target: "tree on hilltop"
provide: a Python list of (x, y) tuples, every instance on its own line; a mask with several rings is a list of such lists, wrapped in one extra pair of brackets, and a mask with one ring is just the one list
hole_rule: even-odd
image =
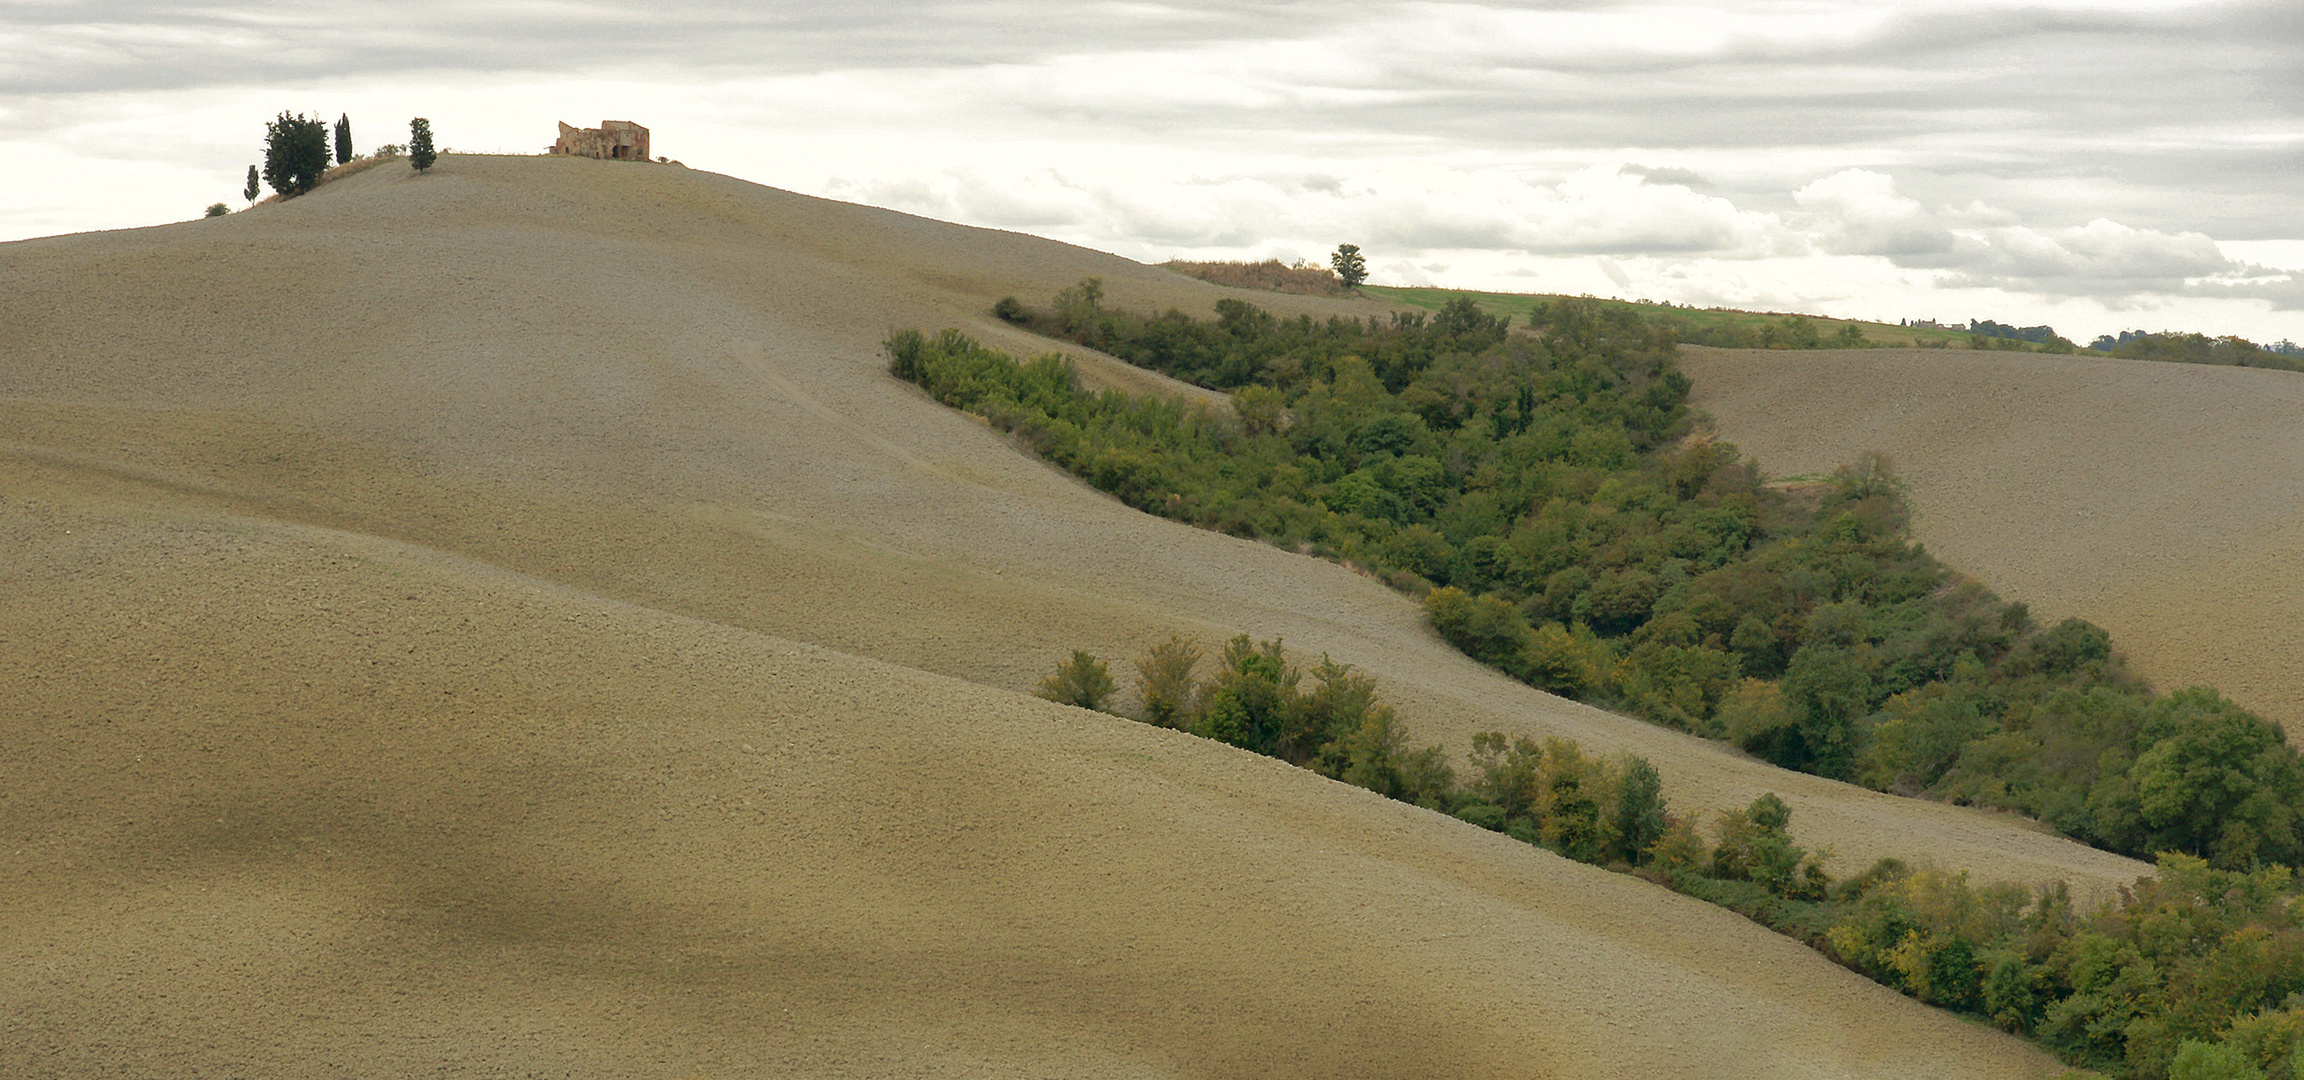
[(1330, 266), (1347, 289), (1357, 289), (1367, 278), (1366, 263), (1357, 245), (1347, 243), (1339, 246), (1331, 257)]
[(252, 204), (259, 197), (261, 190), (258, 166), (252, 163), (248, 169), (243, 193), (246, 200)]
[(304, 193), (316, 185), (328, 165), (329, 153), (325, 128), (321, 120), (283, 112), (276, 120), (267, 124), (267, 140), (263, 179), (284, 198)]
[(353, 155), (353, 147), (349, 125), (348, 114), (342, 114), (334, 127), (334, 155), (336, 164), (341, 165), (348, 163)]
[(411, 166), (421, 173), (429, 169), (435, 162), (437, 155), (435, 150), (431, 128), (427, 118), (418, 117), (411, 120), (410, 136), (408, 150)]

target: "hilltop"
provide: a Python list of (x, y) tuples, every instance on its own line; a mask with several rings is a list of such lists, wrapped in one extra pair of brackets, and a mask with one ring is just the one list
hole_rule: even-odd
[[(1170, 634), (1273, 637), (1369, 671), (1426, 739), (1460, 753), (1474, 731), (1554, 735), (1650, 757), (1682, 812), (1783, 794), (1801, 839), (1858, 866), (1885, 854), (2027, 883), (2057, 876), (2100, 891), (2146, 869), (2008, 819), (1835, 785), (1528, 689), (1461, 657), (1424, 627), (1414, 602), (1335, 565), (1135, 514), (886, 375), (878, 344), (892, 326), (949, 324), (1019, 353), (1046, 347), (988, 316), (992, 301), (1100, 276), (1114, 305), (1206, 311), (1225, 291), (1166, 271), (1042, 240), (799, 196), (703, 172), (584, 160), (449, 156), (428, 176), (377, 168), (254, 212), (166, 227), (0, 245), (1, 565), (0, 690), (10, 697), (0, 820), (14, 863), (0, 895), (7, 1075), (919, 1074), (1232, 1075), (2045, 1076), (2054, 1064), (2016, 1040), (1925, 1009), (1724, 911), (1215, 744), (1029, 698), (1030, 684), (1073, 647), (1126, 656)], [(1374, 314), (1373, 299), (1271, 298), (1284, 314)], [(1170, 385), (1083, 352), (1086, 376), (1116, 385)]]

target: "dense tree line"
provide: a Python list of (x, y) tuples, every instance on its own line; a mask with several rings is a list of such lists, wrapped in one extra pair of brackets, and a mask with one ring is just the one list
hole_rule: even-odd
[[(1660, 881), (1675, 873), (1740, 881), (1801, 873), (1814, 882), (1823, 872), (1783, 834), (1790, 813), (1775, 795), (1764, 795), (1751, 810), (1721, 815), (1718, 844), (1706, 847), (1696, 821), (1669, 813), (1657, 769), (1638, 755), (1590, 756), (1573, 740), (1512, 738), (1493, 732), (1476, 736), (1461, 777), (1440, 747), (1411, 748), (1412, 735), (1393, 707), (1381, 700), (1373, 678), (1325, 656), (1307, 670), (1290, 658), (1278, 638), (1260, 642), (1239, 634), (1211, 657), (1198, 645), (1178, 637), (1156, 645), (1134, 660), (1139, 702), (1136, 718), (1263, 754), (1399, 801), (1413, 803), (1588, 863), (1626, 870), (1653, 868)], [(1118, 689), (1105, 661), (1078, 650), (1038, 686), (1040, 697), (1109, 712)], [(1205, 678), (1200, 673), (1203, 659), (1213, 661)]]
[(2236, 336), (2213, 337), (2198, 333), (2124, 331), (2116, 337), (2109, 335), (2100, 336), (2089, 346), (2090, 350), (2125, 358), (2203, 364), (2270, 368), (2293, 371), (2304, 370), (2304, 352), (2291, 342), (2283, 341), (2267, 347)]
[(1971, 319), (1967, 330), (1973, 335), (1990, 338), (2020, 340), (2040, 344), (2058, 344), (2064, 352), (2075, 348), (2071, 342), (2056, 333), (2052, 327), (2043, 325), (2020, 328), (1990, 320), (1977, 320)]
[(1197, 410), (1172, 399), (1083, 392), (1060, 356), (1019, 364), (956, 333), (891, 337), (892, 369), (949, 404), (981, 414), (1046, 457), (1143, 510), (1355, 563), (1424, 596), (1433, 626), (1461, 649), (1534, 685), (1736, 744), (1781, 765), (1887, 790), (2020, 811), (2101, 847), (2142, 856), (2180, 850), (2229, 869), (2297, 859), (2304, 772), (2279, 730), (2204, 688), (2158, 698), (2126, 671), (2103, 631), (2076, 619), (2043, 629), (2024, 610), (1944, 567), (1908, 538), (1901, 487), (1883, 461), (1860, 462), (1814, 484), (1767, 484), (1733, 446), (1692, 435), (1670, 331), (1626, 311), (1566, 300), (1544, 306), (1521, 334), (1462, 299), (1429, 317), (1397, 314), (1384, 321), (1281, 319), (1237, 299), (1220, 300), (1215, 320), (1109, 311), (1093, 278), (1063, 292), (1046, 312), (1008, 304), (1007, 317), (1233, 396), (1228, 415)]
[(1984, 1018), (2004, 1030), (2033, 1036), (2069, 1063), (2148, 1080), (2259, 1080), (2304, 1077), (2304, 891), (2285, 865), (2246, 871), (2216, 870), (2197, 858), (2170, 853), (2160, 859), (2157, 873), (2090, 910), (2078, 909), (2061, 883), (2030, 893), (2018, 886), (1971, 886), (1965, 875), (1934, 872), (1875, 874), (1876, 881), (1843, 883), (1825, 916), (1819, 946), (1840, 961), (1914, 997)]
[[(1257, 642), (1241, 634), (1210, 658), (1194, 643), (1173, 637), (1134, 659), (1139, 718), (1271, 756), (1394, 799), (1413, 802), (1576, 860), (1634, 874), (1750, 916), (1909, 996), (2036, 1039), (2068, 1062), (2122, 1076), (2208, 1080), (2304, 1077), (2304, 892), (2286, 867), (2220, 872), (2195, 857), (2167, 854), (2154, 875), (2088, 909), (2074, 903), (2066, 886), (1972, 885), (1965, 874), (1913, 870), (1890, 858), (1842, 880), (1790, 836), (1790, 808), (1772, 792), (1705, 822), (1669, 811), (1658, 772), (1638, 755), (1591, 756), (1572, 740), (1476, 735), (1461, 775), (1437, 746), (1411, 750), (1410, 731), (1366, 675), (1324, 656), (1307, 672), (1274, 640)], [(1110, 712), (1119, 690), (1106, 662), (1078, 650), (1039, 686), (1042, 697)]]

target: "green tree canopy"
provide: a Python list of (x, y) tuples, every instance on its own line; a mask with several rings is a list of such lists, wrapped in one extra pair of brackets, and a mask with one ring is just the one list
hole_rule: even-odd
[(263, 180), (285, 198), (304, 193), (317, 184), (328, 163), (327, 137), (323, 123), (316, 118), (282, 112), (276, 120), (268, 123)]
[(2304, 778), (2278, 727), (2250, 715), (2209, 688), (2195, 686), (2155, 703), (2147, 715), (2141, 741), (2150, 747), (2139, 755), (2131, 772), (2136, 807), (2150, 847), (2202, 855), (2221, 868), (2245, 869), (2260, 861), (2293, 862), (2298, 855), (2296, 805), (2304, 799)]
[(1339, 246), (1331, 257), (1331, 267), (1338, 277), (1348, 289), (1356, 288), (1368, 278), (1366, 264), (1359, 248), (1355, 245), (1346, 243)]
[(427, 171), (436, 161), (437, 155), (434, 146), (432, 129), (427, 118), (418, 117), (411, 120), (410, 137), (408, 152), (411, 166), (420, 173)]

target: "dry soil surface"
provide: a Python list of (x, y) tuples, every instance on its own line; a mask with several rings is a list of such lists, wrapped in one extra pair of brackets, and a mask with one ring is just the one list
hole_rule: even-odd
[[(1032, 699), (1023, 692), (1073, 647), (1121, 658), (1179, 631), (1209, 643), (1242, 631), (1369, 670), (1425, 737), (1460, 753), (1474, 731), (1559, 734), (1653, 759), (1678, 810), (1700, 812), (1782, 792), (1801, 840), (1838, 851), (1842, 871), (1887, 854), (2025, 882), (2058, 877), (2098, 890), (2143, 868), (1998, 817), (1878, 795), (1765, 767), (1714, 746), (1533, 692), (1464, 660), (1422, 627), (1414, 603), (1333, 565), (1131, 513), (886, 375), (877, 344), (891, 328), (959, 326), (1018, 352), (1046, 351), (981, 314), (1005, 293), (1032, 301), (1099, 274), (1112, 304), (1207, 311), (1221, 290), (1101, 253), (794, 195), (672, 166), (451, 155), (427, 176), (380, 168), (256, 211), (162, 228), (0, 244), (0, 890), (0, 1076), (1475, 1076), (1900, 1077), (2052, 1075), (2052, 1062), (2017, 1041), (1904, 1000), (1730, 914), (1213, 743)], [(1262, 297), (1288, 313), (1373, 313), (1356, 302)], [(1137, 387), (1160, 381), (1087, 356), (1090, 378)]]
[(1767, 352), (1686, 347), (1683, 354), (1698, 406), (1714, 415), (1720, 432), (1777, 475), (1824, 473), (1867, 452), (1887, 453), (1910, 485), (1917, 534), (1934, 553), (2009, 597), (2025, 601), (2044, 622), (2076, 615), (2106, 627), (2137, 669), (2166, 691), (2204, 683), (2304, 737), (2304, 373), (2099, 358), (1940, 350)]

